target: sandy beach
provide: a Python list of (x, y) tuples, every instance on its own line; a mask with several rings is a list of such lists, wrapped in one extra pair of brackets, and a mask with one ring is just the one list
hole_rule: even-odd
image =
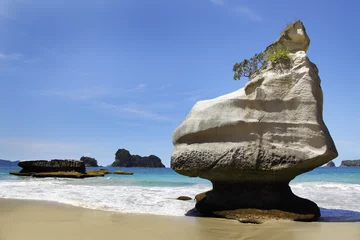
[(0, 240), (34, 239), (38, 240), (67, 239), (140, 239), (204, 239), (208, 240), (215, 239), (279, 239), (287, 240), (308, 239), (337, 239), (356, 240), (360, 239), (360, 223), (324, 223), (320, 222), (308, 223), (281, 221), (273, 221), (258, 225), (244, 224), (234, 221), (210, 218), (186, 217), (177, 217), (150, 215), (123, 214), (104, 211), (93, 210), (50, 202), (4, 199), (0, 199)]

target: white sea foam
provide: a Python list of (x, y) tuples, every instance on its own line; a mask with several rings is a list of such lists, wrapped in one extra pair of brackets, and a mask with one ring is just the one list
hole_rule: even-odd
[[(209, 190), (212, 186), (205, 184), (197, 184), (189, 186), (161, 187), (155, 187), (120, 185), (116, 182), (108, 181), (66, 180), (64, 179), (41, 179), (25, 178), (21, 180), (15, 180), (0, 181), (0, 198), (24, 199), (53, 201), (87, 208), (129, 213), (144, 213), (149, 214), (182, 216), (194, 207), (195, 201), (180, 201), (174, 200), (179, 196), (184, 195), (192, 197), (201, 192)], [(317, 203), (321, 209), (324, 221), (360, 221), (360, 184), (331, 183), (327, 182), (296, 182), (290, 184), (294, 193), (301, 197), (309, 199)]]
[(182, 201), (174, 200), (179, 196), (183, 195), (190, 196), (194, 196), (203, 191), (209, 190), (210, 185), (202, 185), (200, 184), (189, 187), (145, 187), (141, 186), (91, 185), (86, 185), (85, 181), (79, 180), (74, 182), (55, 179), (29, 179), (25, 181), (0, 181), (0, 198), (24, 199), (53, 201), (87, 208), (114, 211), (126, 213), (142, 213), (162, 215), (168, 215), (183, 216), (186, 212), (194, 207), (194, 201)]
[(322, 220), (327, 221), (360, 221), (360, 184), (341, 183), (321, 182), (303, 182), (301, 183), (294, 183), (290, 184), (291, 188), (294, 193), (300, 197), (306, 198), (316, 202), (321, 209)]

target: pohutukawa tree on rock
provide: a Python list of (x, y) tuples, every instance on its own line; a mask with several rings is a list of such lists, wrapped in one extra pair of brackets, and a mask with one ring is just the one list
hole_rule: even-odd
[(321, 215), (318, 207), (314, 202), (293, 195), (288, 183), (298, 175), (309, 171), (330, 161), (338, 155), (335, 145), (323, 120), (323, 96), (317, 67), (306, 56), (310, 41), (302, 21), (296, 21), (288, 26), (281, 34), (280, 39), (271, 44), (264, 52), (268, 63), (249, 74), (249, 79), (244, 88), (214, 99), (197, 102), (184, 121), (173, 133), (174, 149), (171, 160), (171, 167), (178, 173), (192, 177), (199, 177), (211, 180), (213, 189), (196, 197), (197, 201), (196, 206), (197, 210), (204, 214), (235, 219), (246, 222), (252, 221), (257, 222), (269, 218), (282, 218), (307, 221), (315, 220)]

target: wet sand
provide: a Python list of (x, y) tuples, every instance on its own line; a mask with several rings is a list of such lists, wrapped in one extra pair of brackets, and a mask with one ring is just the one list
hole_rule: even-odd
[(284, 221), (272, 221), (257, 225), (251, 224), (243, 224), (236, 221), (222, 219), (191, 217), (182, 217), (147, 215), (125, 214), (87, 209), (49, 202), (5, 199), (0, 199), (0, 240), (29, 240), (84, 239), (88, 240), (95, 239), (133, 239), (144, 239), (148, 240), (155, 239), (165, 240), (188, 239), (210, 240), (217, 239), (260, 239), (297, 240), (304, 239), (308, 240), (317, 239), (330, 240), (334, 239), (349, 240), (360, 240), (360, 222), (338, 223), (319, 222), (307, 223)]

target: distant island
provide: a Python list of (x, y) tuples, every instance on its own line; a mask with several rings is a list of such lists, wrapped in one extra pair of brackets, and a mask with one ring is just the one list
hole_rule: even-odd
[(336, 167), (335, 163), (332, 161), (328, 162), (325, 166), (326, 167)]
[(96, 159), (94, 158), (83, 156), (80, 159), (81, 162), (82, 160), (85, 164), (85, 167), (98, 167), (98, 164)]
[(134, 167), (155, 168), (165, 168), (165, 167), (164, 163), (163, 165), (160, 158), (154, 155), (153, 155), (142, 157), (138, 155), (131, 155), (129, 151), (125, 149), (118, 149), (115, 155), (115, 160), (112, 164), (111, 166), (114, 167)]
[(343, 162), (342, 160), (340, 167), (360, 167), (360, 160), (344, 160)]
[(19, 161), (13, 161), (0, 159), (0, 167), (13, 167), (17, 166), (17, 165)]

